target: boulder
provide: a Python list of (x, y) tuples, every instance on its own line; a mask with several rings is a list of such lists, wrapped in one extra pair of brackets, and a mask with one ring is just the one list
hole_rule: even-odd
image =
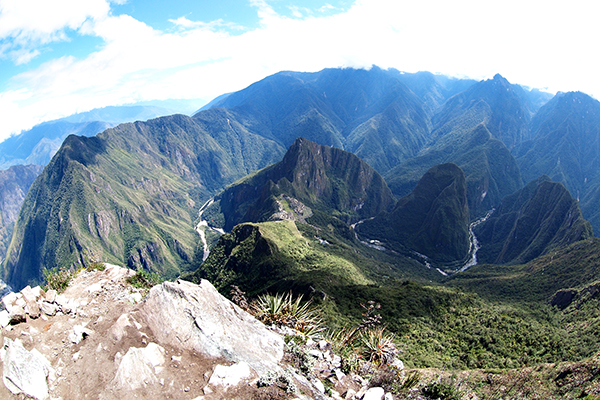
[(239, 362), (229, 366), (221, 365), (217, 365), (208, 383), (213, 387), (216, 386), (221, 386), (226, 389), (232, 386), (237, 386), (242, 380), (250, 378), (252, 376), (252, 372), (247, 362)]
[(55, 316), (59, 309), (59, 306), (55, 304), (47, 302), (48, 301), (43, 301), (39, 303), (39, 304), (41, 312), (49, 316)]
[(156, 375), (159, 371), (160, 366), (165, 362), (165, 350), (157, 344), (151, 342), (144, 348), (139, 348), (131, 347), (121, 359), (114, 379), (112, 384), (118, 389), (133, 390), (144, 387), (150, 384), (157, 384), (159, 380)]
[(49, 303), (54, 303), (56, 299), (57, 293), (57, 291), (53, 289), (51, 289), (47, 291), (45, 295), (45, 300)]
[(160, 342), (215, 357), (221, 357), (234, 362), (245, 361), (257, 372), (261, 374), (276, 367), (277, 363), (282, 359), (284, 344), (283, 338), (265, 327), (262, 323), (218, 293), (210, 282), (202, 279), (199, 285), (179, 280), (175, 282), (166, 282), (151, 289), (142, 310), (148, 324), (155, 336)]
[(6, 387), (14, 394), (23, 393), (28, 396), (39, 400), (43, 400), (49, 398), (48, 381), (49, 375), (54, 373), (49, 361), (40, 353), (35, 348), (30, 352), (25, 349), (19, 339), (12, 340), (8, 338), (4, 338), (4, 345), (2, 349), (2, 358), (4, 363), (3, 374), (3, 381)]
[(0, 311), (0, 328), (3, 328), (9, 325), (10, 323), (10, 316), (7, 310), (4, 310)]
[(383, 388), (379, 387), (373, 387), (368, 389), (364, 395), (363, 400), (383, 400), (385, 394), (385, 390)]

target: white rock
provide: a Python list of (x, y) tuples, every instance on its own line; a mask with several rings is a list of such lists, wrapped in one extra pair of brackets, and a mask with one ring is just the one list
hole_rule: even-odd
[(36, 299), (40, 298), (42, 294), (42, 290), (40, 286), (39, 285), (31, 289), (33, 294), (34, 294), (35, 298)]
[(39, 304), (41, 312), (49, 316), (55, 316), (59, 309), (58, 305), (44, 301), (43, 301)]
[(242, 361), (229, 366), (221, 365), (217, 365), (208, 383), (213, 386), (221, 386), (226, 389), (231, 386), (237, 386), (242, 380), (250, 378), (252, 375), (251, 369), (248, 363)]
[(383, 399), (385, 394), (385, 390), (383, 388), (379, 387), (372, 387), (367, 390), (363, 398), (363, 400), (381, 400)]
[(0, 327), (3, 328), (9, 325), (10, 321), (10, 318), (9, 313), (7, 310), (3, 310), (1, 311), (0, 312)]
[(127, 298), (130, 303), (135, 304), (139, 303), (142, 299), (142, 294), (138, 292), (134, 292), (129, 295), (128, 298)]
[(91, 330), (84, 327), (86, 326), (80, 325), (74, 325), (73, 327), (73, 331), (69, 334), (68, 339), (73, 343), (77, 344), (81, 342), (85, 337), (90, 335), (94, 332)]
[(54, 303), (56, 299), (57, 294), (56, 290), (52, 289), (51, 289), (47, 291), (45, 295), (45, 300), (50, 303)]
[(274, 368), (283, 356), (284, 341), (282, 337), (269, 330), (252, 316), (235, 305), (218, 293), (211, 283), (203, 279), (199, 286), (179, 279), (176, 283), (165, 282), (152, 288), (146, 298), (142, 311), (149, 326), (158, 341), (214, 357), (223, 357), (233, 362), (244, 361), (260, 374)]
[(393, 400), (393, 396), (392, 393), (388, 392), (387, 392), (384, 397), (384, 400)]
[(86, 288), (86, 291), (90, 294), (94, 292), (102, 290), (102, 284), (99, 282), (91, 285)]
[(394, 359), (394, 360), (391, 365), (393, 367), (399, 370), (404, 370), (405, 367), (402, 361), (398, 359)]
[(318, 379), (314, 378), (310, 380), (312, 381), (311, 382), (319, 392), (323, 394), (325, 393), (325, 389), (324, 384)]
[(122, 314), (117, 320), (110, 330), (110, 334), (113, 339), (119, 342), (123, 337), (127, 336), (126, 328), (132, 326), (130, 322), (128, 314)]
[(22, 393), (39, 400), (44, 400), (49, 397), (48, 384), (48, 378), (50, 374), (53, 374), (53, 370), (48, 360), (40, 353), (35, 349), (30, 352), (26, 350), (18, 339), (12, 340), (4, 337), (4, 345), (2, 349), (2, 359), (4, 360), (3, 379), (5, 386), (14, 394)]
[(10, 307), (12, 307), (16, 301), (19, 295), (16, 293), (12, 292), (2, 298), (2, 301), (6, 309), (10, 311)]
[(356, 391), (352, 389), (348, 389), (345, 395), (344, 399), (347, 400), (354, 400), (356, 397)]
[(134, 390), (145, 386), (149, 384), (154, 384), (160, 382), (156, 376), (155, 368), (163, 364), (165, 360), (164, 355), (165, 351), (162, 347), (155, 343), (149, 343), (147, 347), (143, 348), (139, 348), (131, 347), (121, 359), (113, 383), (114, 386), (119, 389)]

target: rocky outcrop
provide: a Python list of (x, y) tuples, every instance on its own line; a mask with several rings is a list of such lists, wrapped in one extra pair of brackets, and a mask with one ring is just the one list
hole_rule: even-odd
[(257, 372), (262, 373), (275, 367), (282, 358), (284, 345), (283, 339), (268, 329), (253, 317), (220, 295), (208, 281), (202, 280), (199, 285), (179, 280), (174, 283), (166, 282), (151, 289), (142, 311), (150, 328), (161, 342), (214, 357), (221, 357), (234, 362), (245, 361)]

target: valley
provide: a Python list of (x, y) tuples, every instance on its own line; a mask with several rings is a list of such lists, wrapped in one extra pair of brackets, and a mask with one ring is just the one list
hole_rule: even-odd
[[(593, 234), (600, 231), (597, 162), (600, 158), (600, 102), (580, 92), (551, 95), (522, 88), (499, 75), (480, 82), (444, 77), (425, 72), (413, 74), (373, 67), (369, 69), (328, 69), (314, 73), (283, 71), (218, 99), (192, 116), (178, 114), (112, 126), (93, 136), (68, 136), (45, 167), (12, 167), (0, 176), (0, 188), (12, 194), (2, 196), (0, 247), (4, 255), (0, 277), (16, 290), (43, 284), (49, 273), (74, 272), (99, 263), (115, 264), (170, 280), (181, 279), (198, 284), (207, 279), (225, 297), (235, 287), (253, 300), (264, 294), (289, 293), (308, 299), (317, 307), (324, 325), (332, 332), (361, 324), (366, 304), (378, 304), (382, 326), (391, 334), (407, 368), (452, 371), (496, 371), (500, 380), (515, 372), (554, 364), (587, 362), (598, 357), (600, 242)], [(590, 390), (577, 395), (600, 395)]]

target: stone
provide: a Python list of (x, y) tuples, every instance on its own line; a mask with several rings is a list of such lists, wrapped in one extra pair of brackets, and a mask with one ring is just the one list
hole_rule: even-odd
[(315, 379), (311, 379), (311, 382), (316, 389), (322, 394), (326, 393), (325, 392), (325, 387), (323, 383), (318, 379), (314, 378)]
[(158, 341), (209, 356), (222, 357), (233, 362), (245, 361), (259, 374), (275, 368), (283, 356), (284, 342), (282, 337), (271, 331), (252, 316), (222, 296), (209, 281), (201, 280), (199, 285), (181, 280), (174, 282), (165, 282), (152, 288), (149, 292), (141, 311)]
[(37, 304), (37, 297), (35, 293), (31, 287), (29, 285), (20, 291), (25, 301), (25, 312), (32, 318), (38, 318), (40, 315), (40, 310)]
[(134, 293), (129, 294), (127, 298), (130, 303), (135, 304), (136, 304), (142, 301), (142, 294), (138, 292), (134, 292)]
[(84, 327), (86, 326), (80, 325), (74, 325), (73, 327), (73, 331), (69, 334), (68, 339), (73, 343), (77, 344), (81, 342), (85, 337), (90, 335), (94, 332), (91, 330)]
[(397, 359), (393, 359), (395, 360), (390, 364), (391, 366), (392, 367), (399, 370), (404, 370), (404, 364), (401, 360)]
[(10, 323), (10, 316), (7, 310), (4, 310), (0, 311), (0, 327), (3, 328), (9, 325)]
[(393, 396), (392, 393), (388, 392), (387, 392), (384, 397), (384, 400), (393, 400)]
[(242, 381), (251, 377), (252, 376), (252, 372), (248, 363), (241, 361), (230, 366), (220, 365), (222, 364), (217, 365), (208, 383), (212, 386), (221, 386), (226, 389), (232, 386), (237, 386)]
[(10, 311), (9, 315), (10, 321), (9, 323), (12, 325), (16, 325), (20, 323), (26, 322), (26, 314), (24, 308), (15, 306), (13, 306)]
[(68, 314), (72, 311), (71, 306), (68, 299), (63, 295), (56, 295), (55, 298), (55, 302), (60, 306), (63, 313)]
[(54, 303), (56, 299), (57, 293), (57, 291), (53, 289), (51, 289), (47, 291), (45, 295), (45, 301), (47, 301), (49, 303)]
[(356, 398), (356, 394), (357, 394), (355, 390), (350, 388), (350, 389), (347, 390), (344, 396), (344, 399), (347, 400), (352, 400)]
[(116, 341), (120, 341), (123, 337), (127, 336), (126, 327), (132, 327), (128, 314), (122, 314), (117, 320), (110, 330), (110, 334), (112, 338)]
[(165, 349), (155, 343), (151, 342), (144, 348), (139, 348), (131, 347), (121, 359), (114, 379), (112, 384), (118, 389), (133, 390), (144, 387), (150, 384), (156, 384), (160, 382), (156, 375), (156, 369), (165, 362)]
[(13, 306), (20, 295), (16, 293), (12, 292), (2, 298), (2, 302), (3, 302), (5, 308), (10, 312), (10, 308)]
[(45, 315), (52, 316), (56, 315), (59, 309), (59, 306), (55, 304), (45, 301), (43, 301), (39, 304), (41, 312), (45, 314)]
[(383, 400), (385, 394), (385, 390), (383, 388), (379, 387), (373, 387), (368, 389), (365, 393), (363, 397), (363, 400)]
[(8, 338), (4, 338), (4, 345), (2, 349), (2, 358), (4, 363), (3, 374), (3, 381), (6, 387), (15, 395), (21, 393), (39, 400), (46, 400), (49, 396), (48, 381), (48, 377), (54, 373), (49, 361), (40, 353), (35, 349), (30, 352), (26, 350), (18, 339), (12, 340)]

